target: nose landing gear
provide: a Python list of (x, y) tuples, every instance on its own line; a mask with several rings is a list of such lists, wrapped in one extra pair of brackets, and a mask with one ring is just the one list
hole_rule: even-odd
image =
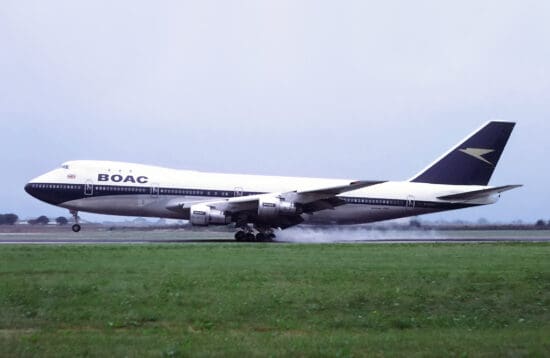
[(72, 225), (72, 231), (76, 233), (80, 231), (81, 229), (81, 227), (79, 223), (78, 211), (72, 210), (70, 210), (70, 213), (73, 217), (75, 221), (75, 223), (76, 224)]

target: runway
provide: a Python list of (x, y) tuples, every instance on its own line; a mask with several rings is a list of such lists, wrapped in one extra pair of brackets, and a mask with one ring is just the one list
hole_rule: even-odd
[[(372, 230), (362, 231), (353, 230), (349, 231), (337, 230), (320, 231), (302, 230), (296, 230), (281, 233), (276, 240), (266, 244), (413, 244), (465, 244), (507, 242), (529, 242), (533, 243), (550, 242), (550, 231), (465, 231), (443, 232), (398, 232), (376, 231)], [(27, 233), (0, 233), (0, 245), (112, 245), (147, 244), (260, 244), (255, 242), (236, 242), (231, 233), (219, 232), (195, 232), (172, 230), (160, 231), (103, 231), (83, 232), (76, 234), (71, 232)]]
[(24, 239), (18, 240), (0, 239), (0, 244), (17, 244), (28, 245), (33, 244), (56, 245), (79, 244), (85, 245), (86, 244), (160, 244), (183, 243), (237, 243), (235, 240), (227, 239), (164, 239), (158, 240), (154, 239), (150, 240), (144, 239), (73, 239), (64, 239), (52, 240), (36, 238), (37, 239)]

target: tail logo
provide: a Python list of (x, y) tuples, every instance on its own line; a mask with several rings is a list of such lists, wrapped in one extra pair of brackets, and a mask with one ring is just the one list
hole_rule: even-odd
[(493, 166), (494, 166), (494, 164), (484, 158), (483, 156), (490, 153), (494, 152), (495, 150), (490, 149), (476, 148), (467, 148), (458, 150), (477, 159)]

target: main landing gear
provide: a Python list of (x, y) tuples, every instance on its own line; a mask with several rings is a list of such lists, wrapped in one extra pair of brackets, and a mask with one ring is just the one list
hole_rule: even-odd
[(80, 231), (81, 229), (81, 227), (79, 223), (78, 211), (72, 210), (70, 210), (70, 213), (73, 217), (75, 221), (75, 223), (76, 224), (72, 225), (72, 231), (76, 233)]
[(255, 235), (252, 228), (246, 226), (235, 233), (235, 240), (241, 242), (270, 242), (274, 240), (276, 236), (271, 228), (255, 228), (259, 231)]

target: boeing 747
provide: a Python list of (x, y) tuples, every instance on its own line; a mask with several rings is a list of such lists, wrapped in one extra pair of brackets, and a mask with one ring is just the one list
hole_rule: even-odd
[(72, 230), (77, 233), (81, 228), (78, 219), (78, 211), (115, 215), (184, 219), (196, 226), (223, 225), (236, 225), (235, 239), (239, 241), (264, 241), (273, 239), (275, 230), (283, 229), (300, 224), (360, 224), (490, 204), (495, 203), (502, 192), (521, 186), (519, 185), (489, 186), (489, 181), (516, 123), (491, 120), (409, 180), (398, 181), (332, 179), (227, 174), (171, 169), (139, 164), (107, 161), (69, 161), (57, 168), (30, 181), (25, 187), (27, 193), (47, 203), (69, 209), (75, 220)]

